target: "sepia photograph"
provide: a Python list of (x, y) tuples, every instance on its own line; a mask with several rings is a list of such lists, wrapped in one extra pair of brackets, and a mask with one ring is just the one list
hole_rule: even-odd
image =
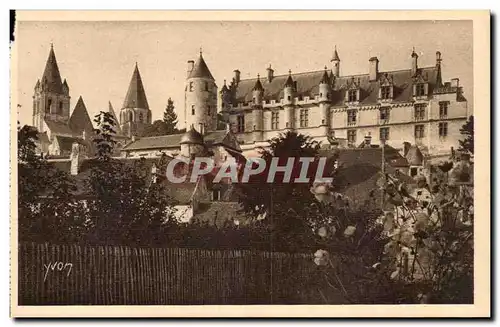
[(490, 316), (490, 150), (489, 11), (385, 12), (70, 12), (16, 11), (15, 41), (11, 47), (11, 316), (114, 316), (243, 317), (350, 316), (481, 317)]

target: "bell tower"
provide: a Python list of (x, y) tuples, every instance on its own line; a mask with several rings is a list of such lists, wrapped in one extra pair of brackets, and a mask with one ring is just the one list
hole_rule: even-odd
[(151, 120), (152, 118), (145, 92), (142, 80), (137, 63), (136, 64), (120, 114), (120, 129), (124, 135), (131, 137), (133, 136), (137, 136), (146, 126), (151, 124)]
[(70, 103), (69, 88), (66, 80), (62, 81), (52, 43), (42, 78), (38, 80), (34, 88), (33, 103), (32, 125), (37, 128), (39, 132), (44, 132), (44, 120), (68, 122), (70, 115)]

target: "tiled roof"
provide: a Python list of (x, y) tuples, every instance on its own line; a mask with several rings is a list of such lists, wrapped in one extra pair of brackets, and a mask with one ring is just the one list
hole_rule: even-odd
[(84, 129), (89, 136), (93, 131), (93, 126), (86, 107), (82, 97), (80, 96), (71, 115), (69, 122), (69, 125), (74, 135), (82, 135)]
[(141, 150), (145, 149), (176, 148), (180, 146), (180, 141), (184, 133), (178, 133), (180, 134), (165, 135), (161, 136), (147, 137), (137, 139), (136, 141), (129, 144), (124, 147), (123, 150)]
[(52, 45), (51, 47), (44, 71), (43, 76), (41, 82), (45, 89), (45, 90), (59, 94), (63, 94), (63, 85), (61, 77), (55, 55)]
[(208, 78), (212, 80), (214, 80), (214, 79), (201, 53), (198, 59), (194, 65), (192, 70), (189, 75), (188, 78)]
[[(340, 106), (344, 104), (346, 89), (351, 82), (359, 83), (361, 91), (360, 98), (360, 104), (378, 104), (378, 98), (379, 82), (370, 82), (368, 74), (345, 76), (334, 78), (330, 71), (330, 79), (333, 84), (333, 91), (331, 97), (333, 105)], [(302, 97), (306, 96), (313, 98), (319, 94), (319, 86), (324, 74), (324, 70), (291, 74), (291, 78), (296, 85), (296, 89), (295, 96)], [(394, 85), (394, 97), (393, 101), (400, 102), (406, 102), (412, 100), (412, 88), (413, 78), (410, 69), (396, 71), (380, 72), (378, 76), (385, 76), (392, 77)], [(268, 79), (261, 81), (264, 91), (264, 100), (274, 100), (279, 101), (283, 96), (283, 89), (289, 77), (288, 73), (287, 75), (274, 76), (270, 83)], [(242, 80), (237, 84), (234, 96), (236, 103), (252, 101), (253, 97), (252, 91), (257, 80), (256, 78)], [(419, 73), (423, 78), (428, 80), (430, 94), (435, 87), (438, 69), (434, 67), (419, 68)]]
[(58, 121), (54, 121), (46, 119), (45, 123), (52, 134), (59, 135), (61, 134), (66, 135), (73, 135), (75, 134), (70, 127), (69, 124), (62, 122)]
[(138, 69), (137, 62), (129, 85), (129, 87), (124, 101), (123, 108), (140, 108), (149, 109), (149, 107), (144, 88), (141, 76)]

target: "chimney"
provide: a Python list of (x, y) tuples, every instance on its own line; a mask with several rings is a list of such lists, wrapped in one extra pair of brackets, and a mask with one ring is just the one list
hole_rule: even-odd
[(192, 60), (190, 60), (186, 63), (188, 63), (187, 76), (188, 78), (189, 76), (189, 75), (193, 69), (194, 65), (194, 61)]
[(274, 76), (274, 71), (271, 67), (271, 65), (269, 65), (269, 67), (267, 69), (267, 78), (269, 83), (271, 82)]
[(240, 81), (240, 74), (241, 74), (239, 70), (234, 70), (234, 77), (235, 83), (239, 83)]
[(412, 145), (408, 142), (403, 142), (403, 157), (406, 157), (407, 154), (411, 146)]
[(438, 51), (436, 53), (436, 66), (440, 65), (441, 61), (442, 61), (441, 57), (441, 53), (442, 52)]
[(371, 138), (371, 133), (369, 132), (365, 137), (364, 139), (365, 145), (369, 146), (371, 145), (371, 141), (372, 137)]
[(415, 76), (417, 72), (418, 66), (418, 62), (417, 64), (418, 59), (418, 55), (415, 53), (414, 48), (411, 55), (412, 61), (412, 65), (411, 70), (412, 76)]
[(459, 80), (458, 78), (455, 78), (451, 79), (451, 87), (454, 88), (458, 88), (459, 86)]
[(80, 144), (76, 142), (75, 141), (72, 145), (72, 151), (70, 157), (70, 164), (71, 162), (70, 173), (72, 175), (78, 175), (79, 168), (83, 153), (80, 153), (81, 147), (80, 149)]
[(369, 70), (369, 80), (371, 81), (375, 81), (377, 80), (378, 72), (378, 65), (379, 61), (377, 57), (371, 57), (369, 60), (370, 65)]

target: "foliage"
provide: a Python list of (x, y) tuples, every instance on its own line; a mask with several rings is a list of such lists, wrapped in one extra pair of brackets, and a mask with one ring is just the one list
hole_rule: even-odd
[(106, 161), (110, 160), (111, 155), (116, 142), (113, 137), (116, 133), (115, 128), (116, 122), (112, 114), (109, 112), (100, 111), (100, 113), (95, 116), (94, 121), (97, 124), (98, 128), (94, 129), (95, 135), (93, 139), (96, 149), (96, 155), (98, 159), (102, 161)]
[(87, 226), (84, 208), (78, 205), (72, 194), (75, 188), (68, 175), (57, 169), (36, 153), (36, 144), (38, 131), (33, 127), (26, 125), (18, 129), (18, 223), (19, 241), (44, 241), (49, 240), (53, 242), (78, 242), (86, 232)]
[(460, 146), (459, 150), (461, 150), (474, 154), (474, 121), (473, 116), (470, 116), (466, 123), (461, 127), (460, 132), (464, 137), (464, 139), (459, 141)]
[[(269, 148), (261, 151), (261, 158), (267, 163), (262, 173), (250, 177), (248, 183), (238, 183), (238, 190), (240, 195), (239, 199), (244, 211), (253, 215), (266, 214), (266, 223), (272, 226), (276, 241), (295, 246), (299, 243), (307, 242), (309, 228), (303, 217), (305, 216), (304, 203), (311, 203), (315, 201), (310, 189), (310, 182), (300, 183), (292, 182), (299, 177), (302, 164), (298, 159), (306, 157), (314, 161), (309, 166), (306, 177), (312, 182), (317, 172), (319, 143), (313, 140), (308, 136), (291, 131), (271, 140)], [(268, 178), (272, 161), (277, 160), (278, 166), (284, 167), (290, 158), (294, 159), (293, 165), (290, 170), (290, 180), (288, 181), (284, 172), (277, 171), (273, 182), (268, 182)], [(291, 201), (291, 199), (301, 199), (301, 201)]]
[(155, 120), (152, 124), (145, 127), (142, 131), (140, 136), (143, 137), (150, 137), (157, 136), (168, 135), (169, 131), (167, 123), (166, 123), (162, 120)]
[[(385, 194), (383, 210), (378, 219), (371, 212), (361, 224), (349, 215), (342, 216), (335, 212), (326, 212), (324, 221), (316, 231), (322, 240), (318, 245), (323, 251), (318, 252), (315, 260), (328, 287), (343, 295), (347, 303), (472, 303), (473, 299), (473, 212), (472, 185), (441, 184), (431, 193), (424, 178), (420, 175), (413, 190), (393, 176), (387, 175), (383, 190)], [(334, 258), (330, 259), (329, 253), (334, 254)]]
[(154, 184), (142, 160), (132, 164), (111, 158), (109, 154), (113, 151), (109, 146), (114, 132), (112, 124), (106, 118), (107, 113), (101, 112), (95, 119), (98, 126), (96, 132), (99, 137), (94, 138), (95, 147), (102, 150), (97, 152), (97, 159), (91, 162), (90, 177), (85, 181), (90, 197), (88, 205), (92, 229), (88, 240), (93, 243), (138, 244), (160, 244), (165, 241), (164, 227), (173, 222), (171, 205), (160, 186)]
[(177, 116), (175, 112), (174, 101), (170, 98), (169, 97), (167, 105), (165, 109), (163, 117), (163, 121), (166, 125), (166, 131), (168, 133), (163, 135), (168, 135), (177, 133), (179, 132), (176, 126), (178, 122), (177, 121)]

